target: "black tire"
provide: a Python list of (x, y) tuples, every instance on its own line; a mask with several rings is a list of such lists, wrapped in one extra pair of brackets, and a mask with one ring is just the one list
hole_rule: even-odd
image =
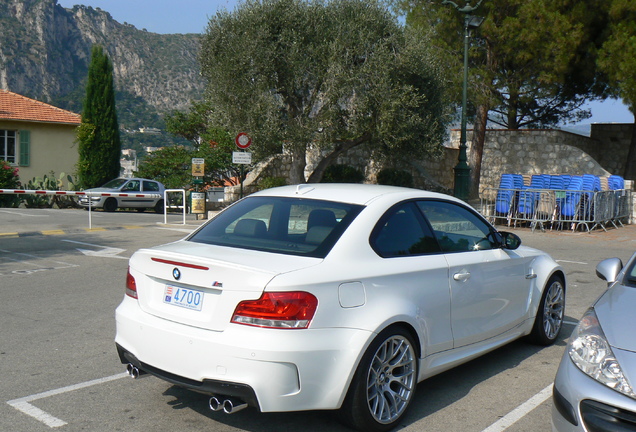
[(103, 207), (104, 211), (108, 212), (112, 212), (116, 211), (118, 207), (116, 199), (111, 197), (107, 199), (104, 203)]
[(560, 332), (563, 325), (565, 306), (565, 285), (562, 277), (554, 274), (548, 281), (543, 292), (531, 334), (529, 336), (529, 340), (535, 344), (545, 346), (553, 344), (556, 340)]
[(162, 199), (155, 204), (154, 211), (157, 213), (164, 213), (164, 200)]
[(355, 429), (366, 432), (385, 432), (395, 428), (405, 414), (414, 394), (417, 383), (418, 370), (418, 360), (415, 345), (410, 334), (404, 329), (400, 327), (391, 327), (379, 334), (366, 351), (355, 374), (344, 402), (339, 412), (339, 416), (342, 422)]

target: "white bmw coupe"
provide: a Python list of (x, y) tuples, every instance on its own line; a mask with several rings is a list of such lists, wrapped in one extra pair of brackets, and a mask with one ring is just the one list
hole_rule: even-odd
[(250, 405), (263, 412), (313, 410), (338, 410), (344, 423), (363, 431), (388, 431), (397, 425), (413, 399), (417, 383), (521, 337), (546, 345), (555, 341), (563, 323), (566, 285), (564, 270), (546, 253), (520, 245), (519, 236), (498, 231), (470, 206), (450, 196), (414, 189), (358, 184), (307, 184), (263, 190), (235, 203), (183, 240), (135, 252), (130, 261), (124, 300), (116, 311), (116, 346), (121, 359), (133, 377), (148, 373), (172, 383), (209, 395), (210, 409), (232, 413)]

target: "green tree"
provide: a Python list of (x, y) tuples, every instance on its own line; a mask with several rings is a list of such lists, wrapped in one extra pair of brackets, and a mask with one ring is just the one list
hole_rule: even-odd
[[(415, 158), (438, 154), (448, 121), (448, 104), (444, 92), (442, 68), (426, 39), (405, 30), (388, 10), (377, 1), (349, 0), (316, 1), (300, 0), (246, 0), (233, 12), (222, 11), (211, 19), (203, 39), (201, 54), (202, 74), (208, 81), (206, 97), (215, 110), (211, 112), (211, 122), (233, 133), (246, 132), (253, 138), (252, 150), (256, 160), (283, 151), (291, 155), (293, 168), (289, 178), (292, 183), (320, 181), (326, 168), (335, 162), (338, 156), (359, 145), (366, 144), (378, 157), (403, 157)], [(304, 175), (307, 151), (311, 148), (320, 149), (322, 157), (306, 180)]]
[[(629, 108), (632, 114), (636, 114), (636, 64), (636, 3), (632, 0), (615, 0), (610, 4), (609, 16), (608, 36), (600, 50), (598, 63), (601, 70), (607, 74), (612, 96), (622, 99)], [(626, 179), (636, 179), (636, 120), (632, 130), (631, 143), (627, 158), (625, 170), (623, 174)]]
[(134, 174), (140, 177), (152, 179), (159, 181), (164, 184), (166, 188), (173, 189), (187, 188), (192, 182), (191, 169), (191, 163), (192, 151), (182, 146), (168, 146), (148, 154), (140, 164), (139, 170)]
[(237, 149), (231, 135), (225, 130), (210, 123), (210, 119), (213, 109), (209, 103), (194, 100), (188, 112), (174, 111), (166, 116), (166, 127), (168, 132), (176, 136), (187, 139), (195, 149), (190, 151), (191, 157), (205, 158), (205, 171), (204, 184), (212, 186), (221, 186), (228, 182), (233, 182), (232, 177), (239, 176), (239, 170), (236, 165), (232, 164), (232, 152)]
[[(471, 13), (485, 18), (479, 29), (472, 32), (469, 73), (469, 117), (474, 117), (474, 131), (470, 157), (472, 196), (477, 196), (486, 126), (489, 121), (507, 129), (518, 129), (524, 127), (548, 127), (589, 118), (591, 112), (581, 108), (587, 99), (605, 96), (605, 82), (599, 78), (595, 65), (596, 53), (606, 25), (605, 3), (594, 0), (532, 0), (474, 0), (471, 5), (479, 7)], [(462, 6), (451, 2), (416, 0), (395, 0), (396, 7), (407, 16), (407, 25), (427, 34), (431, 33), (435, 44), (448, 54), (447, 62), (454, 70), (454, 101), (459, 107), (462, 85), (464, 17), (454, 6)]]
[(119, 176), (120, 170), (120, 163), (121, 145), (115, 103), (115, 94), (113, 78), (113, 66), (108, 56), (100, 45), (95, 45), (92, 50), (89, 68), (85, 102), (83, 106), (82, 123), (78, 129), (77, 138), (79, 145), (79, 158), (77, 168), (78, 176), (81, 187), (86, 188), (100, 186), (110, 180)]

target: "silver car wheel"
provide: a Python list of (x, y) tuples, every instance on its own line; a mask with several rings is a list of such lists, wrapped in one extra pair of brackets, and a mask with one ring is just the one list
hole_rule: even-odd
[(401, 335), (394, 335), (385, 340), (376, 351), (370, 365), (367, 376), (367, 402), (371, 414), (378, 423), (387, 424), (394, 422), (406, 410), (413, 395), (416, 384), (416, 357), (415, 352), (409, 340)]
[(553, 280), (547, 291), (544, 304), (543, 317), (543, 324), (544, 332), (547, 338), (552, 339), (556, 338), (562, 326), (564, 316), (565, 296), (564, 288), (559, 280)]

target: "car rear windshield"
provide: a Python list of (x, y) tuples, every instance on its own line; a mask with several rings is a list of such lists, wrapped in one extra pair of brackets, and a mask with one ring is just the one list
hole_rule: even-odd
[(363, 206), (319, 200), (275, 197), (247, 197), (228, 208), (187, 239), (194, 242), (294, 255), (317, 257), (325, 257), (350, 223), (362, 211)]

